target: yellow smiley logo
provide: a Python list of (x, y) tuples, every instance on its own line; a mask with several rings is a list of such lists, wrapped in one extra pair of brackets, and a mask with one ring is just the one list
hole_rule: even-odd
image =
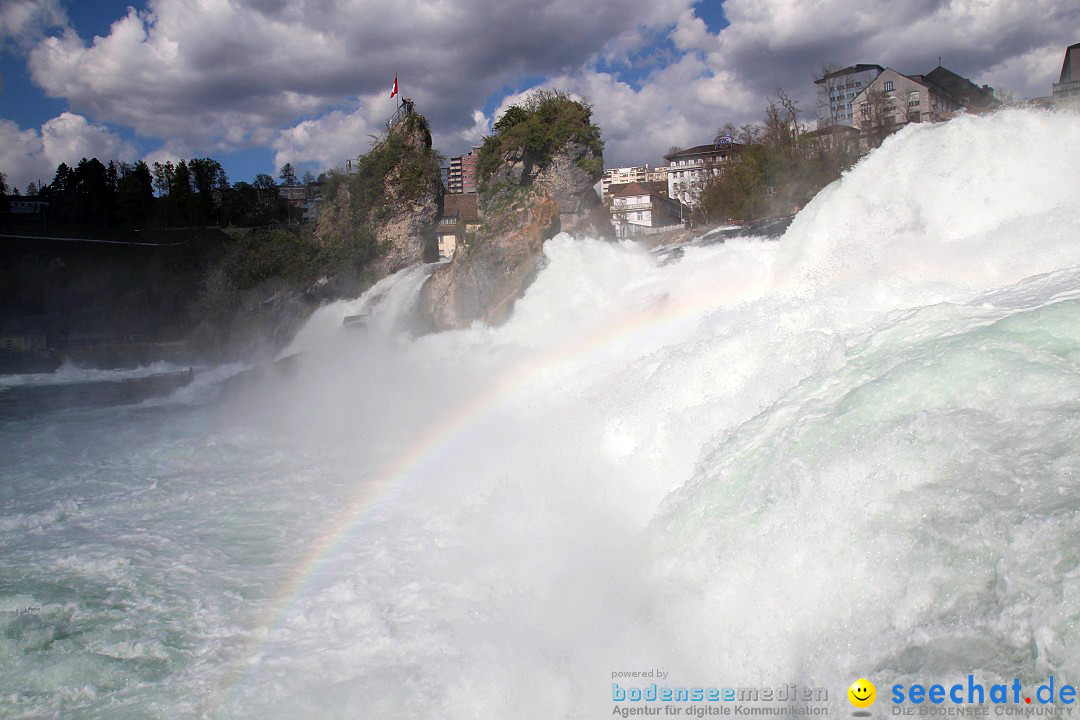
[(876, 698), (876, 689), (874, 685), (864, 678), (860, 678), (851, 685), (848, 690), (848, 697), (853, 706), (860, 708), (866, 708), (873, 704)]

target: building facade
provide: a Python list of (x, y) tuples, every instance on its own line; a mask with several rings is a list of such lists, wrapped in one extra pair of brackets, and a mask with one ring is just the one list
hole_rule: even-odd
[(1058, 82), (1053, 84), (1053, 98), (1055, 106), (1080, 108), (1080, 43), (1068, 46), (1066, 50)]
[(601, 199), (607, 199), (612, 191), (612, 187), (632, 183), (662, 182), (666, 185), (668, 168), (663, 166), (654, 168), (647, 165), (605, 169), (601, 183)]
[(938, 88), (957, 102), (965, 111), (978, 114), (992, 111), (1000, 105), (992, 89), (987, 85), (979, 86), (967, 78), (959, 75), (939, 65), (935, 69), (923, 76), (909, 76), (915, 78), (922, 78), (930, 84)]
[(451, 158), (447, 174), (446, 186), (449, 193), (455, 194), (468, 193), (473, 193), (477, 192), (476, 162), (479, 151), (479, 147), (474, 146), (469, 154)]
[(667, 169), (668, 197), (679, 201), (688, 206), (696, 205), (701, 191), (709, 177), (720, 173), (725, 165), (737, 156), (743, 147), (737, 143), (729, 142), (697, 146), (665, 155), (669, 164)]
[(887, 68), (854, 98), (855, 108), (855, 127), (859, 129), (864, 143), (871, 146), (880, 144), (881, 139), (911, 122), (935, 122), (949, 119), (962, 107), (959, 101), (923, 75), (904, 76), (891, 68)]
[(886, 69), (877, 64), (857, 64), (826, 74), (815, 82), (818, 88), (819, 127), (838, 125), (855, 127), (854, 99)]
[(26, 214), (39, 215), (44, 213), (49, 204), (49, 202), (38, 196), (13, 196), (7, 196), (8, 212), (12, 214)]
[(648, 229), (662, 228), (681, 225), (685, 211), (677, 200), (670, 199), (667, 194), (667, 186), (660, 182), (619, 184), (612, 189), (610, 209), (612, 223), (618, 237), (624, 238), (639, 234)]
[(478, 195), (474, 192), (449, 194), (444, 197), (444, 210), (435, 231), (440, 260), (448, 260), (452, 258), (457, 249), (463, 245), (467, 233), (474, 232), (479, 228)]

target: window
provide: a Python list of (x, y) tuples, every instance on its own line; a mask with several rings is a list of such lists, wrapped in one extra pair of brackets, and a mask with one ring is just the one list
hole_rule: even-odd
[(894, 85), (893, 81), (885, 81), (884, 84), (884, 91), (889, 92), (894, 90)]
[(639, 210), (636, 214), (636, 219), (639, 220), (643, 220), (643, 212)]
[(917, 107), (920, 103), (920, 91), (912, 91), (908, 93), (908, 107)]

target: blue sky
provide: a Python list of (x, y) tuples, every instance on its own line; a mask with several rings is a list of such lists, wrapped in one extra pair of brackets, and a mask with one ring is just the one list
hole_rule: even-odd
[(911, 74), (930, 71), (940, 54), (949, 69), (1025, 98), (1048, 94), (1065, 46), (1080, 39), (1080, 11), (1072, 0), (1035, 0), (1026, 5), (1000, 0), (976, 4), (957, 0), (596, 0), (589, 4), (568, 0), (457, 0), (435, 3), (425, 0), (203, 0), (195, 5), (184, 0), (114, 1), (0, 0), (0, 169), (19, 187), (35, 179), (50, 180), (58, 162), (76, 162), (83, 155), (126, 160), (213, 156), (221, 161), (234, 182), (276, 170), (285, 160), (314, 171), (336, 166), (364, 150), (394, 107), (387, 95), (395, 72), (403, 90), (431, 120), (438, 149), (458, 155), (480, 139), (507, 103), (536, 87), (553, 86), (589, 98), (604, 135), (606, 164), (660, 163), (668, 146), (706, 143), (723, 123), (756, 121), (777, 86), (799, 100), (805, 122), (812, 123), (817, 112), (812, 78), (823, 63), (874, 62)]

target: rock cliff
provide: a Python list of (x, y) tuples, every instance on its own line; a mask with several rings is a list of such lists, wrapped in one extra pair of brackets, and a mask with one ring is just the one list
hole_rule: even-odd
[(400, 119), (368, 153), (358, 158), (356, 172), (335, 176), (324, 192), (324, 199), (315, 233), (315, 242), (324, 248), (337, 249), (342, 255), (351, 256), (354, 265), (363, 266), (365, 279), (370, 283), (413, 264), (437, 260), (434, 231), (442, 212), (443, 187), (439, 174), (438, 158), (432, 150), (431, 136), (426, 119), (413, 111)]
[(509, 315), (514, 302), (523, 293), (541, 267), (543, 242), (562, 231), (577, 237), (613, 238), (612, 228), (594, 186), (602, 174), (603, 160), (598, 128), (590, 123), (590, 108), (559, 94), (539, 93), (523, 107), (511, 107), (496, 126), (494, 135), (486, 139), (477, 164), (481, 182), (480, 207), (481, 229), (456, 251), (451, 262), (437, 269), (422, 288), (419, 311), (432, 329), (464, 328), (477, 319), (489, 324), (502, 323)]

